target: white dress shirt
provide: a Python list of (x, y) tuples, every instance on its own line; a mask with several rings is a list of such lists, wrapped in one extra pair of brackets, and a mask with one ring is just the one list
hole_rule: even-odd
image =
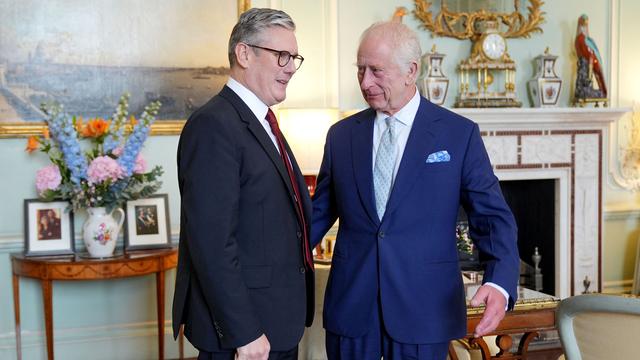
[(259, 121), (272, 141), (279, 154), (279, 151), (277, 141), (266, 118), (267, 113), (269, 108), (251, 91), (230, 76), (226, 85), (241, 98), (241, 99), (249, 108)]
[[(415, 94), (408, 103), (395, 114), (393, 116), (396, 120), (395, 128), (396, 150), (396, 159), (393, 172), (392, 183), (395, 179), (412, 126), (420, 104), (420, 96), (416, 88)], [(372, 169), (374, 169), (377, 152), (382, 137), (387, 127), (385, 119), (390, 116), (377, 110), (375, 121), (374, 119), (373, 143)]]

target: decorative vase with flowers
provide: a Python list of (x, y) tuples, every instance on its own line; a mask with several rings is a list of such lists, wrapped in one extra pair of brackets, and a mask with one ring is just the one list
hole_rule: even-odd
[[(124, 217), (124, 213), (121, 207), (125, 201), (147, 197), (157, 191), (161, 185), (160, 177), (164, 171), (159, 165), (147, 172), (146, 163), (140, 152), (160, 107), (160, 102), (153, 102), (146, 106), (138, 121), (133, 117), (128, 117), (128, 94), (124, 94), (120, 99), (112, 119), (106, 120), (100, 118), (92, 119), (84, 123), (81, 117), (70, 116), (63, 111), (63, 106), (56, 104), (46, 104), (41, 107), (46, 116), (46, 127), (42, 136), (29, 138), (26, 151), (32, 152), (38, 149), (48, 155), (52, 164), (37, 171), (36, 178), (36, 189), (40, 197), (46, 200), (62, 199), (70, 201), (73, 211), (86, 210), (88, 214), (87, 219), (83, 226), (83, 237), (87, 251), (91, 257), (104, 257), (112, 255)], [(113, 215), (116, 211), (120, 216), (116, 222)]]

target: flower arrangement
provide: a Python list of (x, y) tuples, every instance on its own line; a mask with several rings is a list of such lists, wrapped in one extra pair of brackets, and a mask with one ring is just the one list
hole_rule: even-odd
[(473, 243), (469, 234), (469, 230), (467, 225), (463, 223), (456, 223), (456, 243), (458, 251), (468, 254), (472, 254), (473, 250)]
[[(161, 105), (158, 101), (146, 106), (138, 121), (128, 114), (128, 106), (129, 94), (125, 93), (120, 99), (111, 120), (99, 118), (89, 120), (85, 125), (81, 117), (70, 116), (63, 111), (63, 106), (56, 104), (43, 104), (42, 109), (46, 116), (46, 127), (42, 136), (29, 138), (26, 150), (30, 153), (38, 149), (49, 156), (51, 163), (36, 172), (36, 189), (40, 197), (46, 200), (61, 199), (70, 200), (74, 210), (91, 207), (106, 207), (108, 211), (121, 206), (124, 201), (146, 197), (157, 191), (161, 185), (160, 177), (164, 171), (158, 165), (148, 172), (146, 163), (140, 152)], [(124, 131), (129, 125), (132, 129), (128, 134)]]

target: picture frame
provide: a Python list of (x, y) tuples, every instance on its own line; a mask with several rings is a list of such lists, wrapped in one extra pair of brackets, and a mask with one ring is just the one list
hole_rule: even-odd
[[(169, 1), (131, 4), (126, 0), (109, 1), (86, 0), (81, 7), (72, 7), (64, 2), (49, 2), (42, 0), (27, 2), (0, 0), (0, 22), (4, 31), (0, 32), (0, 53), (7, 56), (0, 58), (0, 85), (4, 92), (0, 97), (9, 100), (0, 102), (0, 139), (42, 135), (44, 128), (44, 115), (39, 109), (41, 103), (54, 101), (63, 104), (70, 114), (87, 118), (111, 116), (121, 94), (128, 91), (131, 95), (129, 102), (131, 114), (137, 117), (149, 101), (158, 100), (163, 104), (155, 122), (151, 127), (151, 135), (176, 135), (180, 133), (189, 114), (210, 99), (224, 86), (229, 70), (227, 55), (227, 43), (236, 18), (227, 14), (241, 13), (251, 8), (251, 0), (192, 0), (181, 2), (179, 6)], [(182, 31), (166, 33), (165, 28), (176, 28)], [(180, 44), (180, 51), (175, 51), (175, 44)], [(183, 19), (191, 19), (186, 27)], [(103, 31), (107, 25), (112, 31)]]
[(169, 210), (168, 198), (168, 194), (158, 194), (145, 198), (126, 202), (125, 213), (124, 250), (126, 251), (147, 249), (166, 248), (171, 247), (171, 236)]
[(75, 248), (73, 212), (67, 210), (71, 204), (67, 201), (43, 201), (39, 199), (24, 199), (24, 256), (33, 256), (71, 255), (75, 253)]

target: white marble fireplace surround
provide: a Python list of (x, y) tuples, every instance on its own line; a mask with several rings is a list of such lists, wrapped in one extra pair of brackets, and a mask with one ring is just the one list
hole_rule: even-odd
[[(473, 120), (479, 124), (483, 138), (497, 177), (502, 180), (554, 179), (556, 185), (555, 272), (556, 296), (563, 298), (585, 292), (585, 279), (590, 282), (589, 291), (602, 291), (602, 265), (603, 177), (606, 172), (603, 168), (606, 164), (610, 124), (621, 118), (625, 111), (621, 109), (597, 108), (527, 108), (523, 109), (454, 109), (458, 113)], [(545, 249), (539, 249), (544, 257)]]

